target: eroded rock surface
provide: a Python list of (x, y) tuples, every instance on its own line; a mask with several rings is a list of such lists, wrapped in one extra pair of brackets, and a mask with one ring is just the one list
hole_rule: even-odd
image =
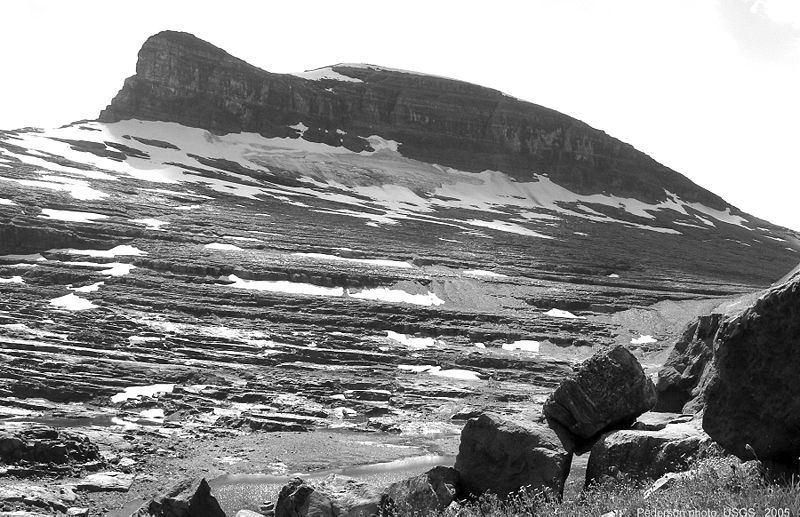
[(619, 430), (604, 434), (593, 446), (590, 452), (586, 475), (586, 486), (609, 479), (638, 481), (648, 479), (657, 479), (669, 472), (678, 472), (687, 470), (694, 460), (700, 457), (713, 442), (702, 429), (699, 420), (669, 424), (658, 430), (639, 430), (631, 429)]
[(529, 422), (507, 420), (497, 414), (485, 413), (477, 418), (469, 420), (462, 431), (459, 451), (454, 468), (458, 473), (462, 489), (468, 494), (479, 495), (489, 491), (501, 497), (505, 497), (525, 487), (533, 492), (544, 492), (555, 497), (561, 497), (565, 481), (569, 473), (572, 456), (572, 444), (562, 440), (557, 433), (546, 425)]
[(636, 417), (652, 408), (656, 401), (655, 389), (651, 380), (647, 377), (638, 361), (624, 346), (619, 345), (607, 350), (599, 352), (583, 363), (577, 368), (574, 376), (562, 382), (556, 390), (548, 397), (543, 410), (545, 416), (558, 422), (579, 439), (588, 440), (603, 430), (617, 426), (623, 427), (631, 424)]
[(44, 472), (50, 472), (63, 475), (86, 468), (97, 468), (103, 464), (103, 459), (100, 455), (98, 447), (84, 435), (65, 430), (60, 430), (45, 426), (32, 426), (16, 430), (5, 430), (0, 433), (0, 463), (20, 468), (12, 470), (21, 474), (27, 469), (33, 474)]
[(656, 411), (671, 412), (695, 412), (702, 408), (703, 402), (700, 387), (702, 377), (713, 354), (713, 342), (720, 325), (721, 314), (702, 315), (687, 326), (682, 336), (674, 346), (663, 367), (659, 370), (656, 384), (657, 398)]
[(800, 450), (800, 420), (797, 415), (800, 394), (793, 372), (799, 367), (800, 327), (797, 316), (800, 303), (800, 270), (796, 269), (769, 289), (725, 305), (721, 313), (700, 318), (688, 328), (671, 353), (667, 362), (659, 372), (659, 408), (696, 412), (703, 410), (703, 427), (715, 441), (744, 460), (757, 459), (795, 464)]
[(450, 505), (457, 497), (459, 486), (459, 473), (453, 468), (440, 466), (414, 477), (393, 484), (388, 487), (383, 503), (382, 508), (390, 514), (396, 513), (400, 515), (406, 514), (423, 516), (436, 515)]
[(330, 517), (337, 517), (343, 515), (355, 515), (371, 516), (378, 515), (383, 494), (377, 487), (345, 477), (334, 475), (320, 482), (312, 483), (296, 478), (289, 484), (282, 488), (275, 506), (275, 517), (303, 517), (307, 516)]
[(716, 442), (743, 459), (768, 459), (795, 465), (800, 454), (800, 387), (797, 381), (797, 372), (800, 367), (800, 268), (784, 281), (765, 291), (754, 304), (735, 316), (729, 317), (722, 322), (714, 343), (714, 356), (704, 387), (705, 407), (702, 427)]
[(151, 501), (135, 513), (134, 517), (225, 517), (225, 514), (211, 491), (210, 487), (205, 479), (194, 480), (186, 479), (174, 485), (171, 489), (161, 496)]

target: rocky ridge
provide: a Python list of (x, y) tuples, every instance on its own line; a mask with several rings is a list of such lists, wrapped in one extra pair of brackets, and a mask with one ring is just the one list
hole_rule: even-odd
[(268, 136), (295, 136), (297, 131), (287, 127), (301, 122), (309, 128), (301, 138), (359, 151), (371, 148), (366, 136), (376, 134), (402, 143), (401, 154), (410, 158), (469, 171), (502, 170), (522, 179), (529, 179), (532, 171), (543, 171), (572, 191), (591, 194), (605, 192), (651, 201), (666, 200), (664, 188), (688, 200), (722, 210), (729, 206), (720, 198), (626, 144), (561, 113), (480, 86), (449, 79), (367, 65), (335, 65), (322, 70), (297, 75), (275, 74), (259, 69), (190, 34), (166, 30), (149, 38), (140, 50), (135, 75), (127, 79), (121, 91), (99, 117), (103, 123), (129, 119), (168, 121), (221, 133), (253, 132)]

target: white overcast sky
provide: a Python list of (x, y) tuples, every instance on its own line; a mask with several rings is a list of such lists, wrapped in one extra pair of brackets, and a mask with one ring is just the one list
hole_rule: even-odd
[(213, 1), (3, 0), (0, 36), (0, 128), (58, 126), (78, 119), (95, 118), (135, 69), (136, 54), (147, 36), (166, 29), (188, 31), (263, 69), (278, 73), (295, 72), (341, 62), (364, 62), (446, 76), (488, 86), (571, 115), (634, 146), (744, 210), (772, 222), (800, 230), (798, 155), (800, 146), (800, 0), (532, 0), (367, 2), (343, 0), (263, 1)]

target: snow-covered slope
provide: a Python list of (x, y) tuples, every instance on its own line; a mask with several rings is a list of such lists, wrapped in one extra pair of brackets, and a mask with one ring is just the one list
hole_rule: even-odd
[(252, 133), (237, 133), (219, 136), (202, 129), (182, 126), (175, 123), (131, 120), (114, 123), (85, 122), (41, 132), (25, 131), (5, 134), (1, 139), (12, 147), (0, 148), (0, 166), (16, 160), (31, 167), (26, 175), (0, 173), (0, 182), (67, 193), (75, 202), (107, 199), (116, 181), (127, 181), (142, 189), (159, 188), (179, 194), (191, 194), (200, 189), (209, 193), (251, 199), (270, 199), (307, 208), (309, 212), (334, 213), (363, 220), (368, 225), (389, 225), (411, 220), (447, 226), (467, 232), (485, 229), (539, 238), (562, 238), (559, 228), (564, 221), (579, 219), (591, 223), (586, 229), (589, 236), (593, 225), (615, 225), (678, 236), (689, 228), (709, 233), (732, 225), (749, 231), (752, 243), (764, 238), (785, 239), (778, 229), (767, 229), (728, 207), (723, 211), (695, 202), (688, 202), (665, 190), (666, 201), (655, 203), (607, 194), (578, 194), (560, 185), (542, 172), (532, 171), (530, 181), (517, 180), (501, 171), (468, 172), (403, 157), (397, 150), (403, 144), (374, 135), (368, 137), (372, 150), (359, 152), (303, 139), (303, 123), (294, 137), (268, 138)]

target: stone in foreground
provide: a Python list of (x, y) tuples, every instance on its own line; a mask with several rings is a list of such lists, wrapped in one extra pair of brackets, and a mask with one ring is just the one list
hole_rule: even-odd
[(548, 491), (560, 499), (569, 472), (572, 456), (572, 444), (563, 442), (554, 430), (545, 425), (526, 422), (513, 422), (491, 413), (487, 413), (468, 421), (461, 433), (461, 441), (454, 469), (459, 473), (461, 488), (468, 494), (479, 495), (489, 491), (501, 497), (505, 497), (526, 487), (532, 491)]
[(607, 429), (626, 426), (632, 423), (636, 417), (652, 408), (657, 400), (653, 383), (645, 374), (637, 359), (623, 346), (619, 345), (599, 352), (579, 366), (574, 376), (561, 383), (545, 402), (544, 409), (545, 416), (558, 422), (579, 439), (586, 440)]
[(379, 514), (383, 494), (374, 486), (342, 476), (332, 475), (318, 483), (309, 483), (299, 478), (295, 478), (282, 488), (275, 506), (275, 517), (303, 517), (307, 516), (322, 517), (356, 516), (365, 517)]
[(634, 429), (613, 431), (602, 436), (591, 449), (586, 475), (586, 486), (609, 479), (618, 479), (622, 478), (636, 480), (657, 479), (670, 472), (679, 472), (687, 470), (694, 459), (698, 457), (712, 442), (708, 435), (701, 429), (699, 420), (669, 424), (659, 430), (651, 431)]
[(450, 467), (438, 466), (423, 474), (394, 483), (390, 485), (383, 503), (383, 507), (390, 515), (393, 511), (402, 515), (406, 514), (422, 516), (438, 514), (449, 506), (456, 497), (459, 476), (457, 471)]
[(723, 321), (714, 343), (714, 356), (705, 386), (705, 406), (703, 428), (712, 438), (725, 448), (745, 460), (756, 459), (796, 464), (800, 451), (800, 385), (797, 374), (800, 369), (800, 268), (797, 268), (780, 283), (765, 291), (755, 303), (739, 314), (730, 316)]
[(207, 481), (203, 478), (198, 480), (186, 479), (178, 483), (165, 494), (151, 501), (131, 517), (225, 517), (225, 513), (212, 493)]

